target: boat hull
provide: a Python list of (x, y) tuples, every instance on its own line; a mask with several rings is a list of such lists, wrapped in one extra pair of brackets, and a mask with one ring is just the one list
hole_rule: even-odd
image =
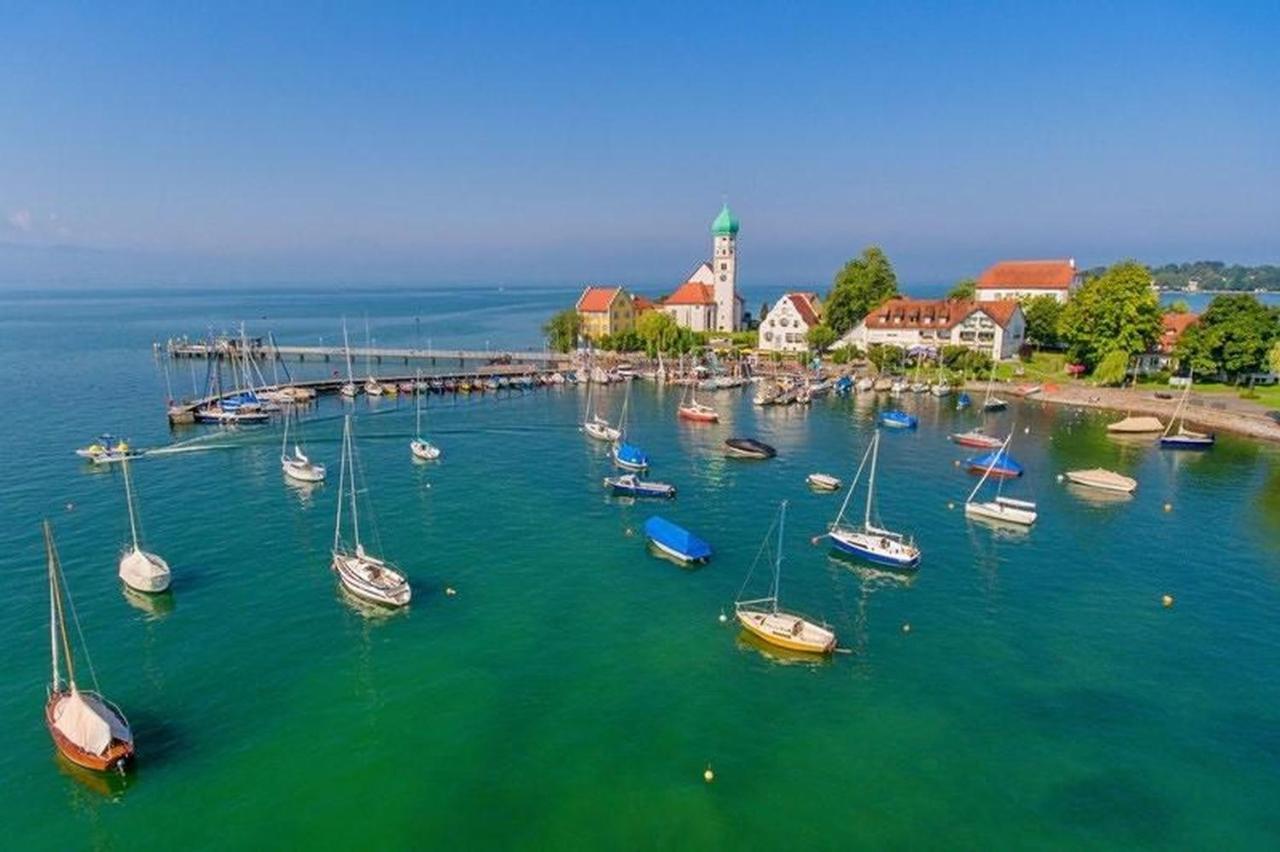
[(863, 536), (842, 534), (832, 532), (829, 537), (834, 548), (842, 552), (875, 564), (901, 569), (915, 569), (919, 564), (920, 556), (918, 551), (900, 554), (893, 553), (878, 549), (863, 540)]
[(830, 654), (836, 649), (836, 638), (834, 633), (797, 616), (784, 613), (772, 613), (740, 608), (734, 615), (741, 626), (755, 636), (772, 645), (790, 650), (818, 654)]
[(118, 576), (130, 589), (149, 594), (159, 594), (169, 589), (171, 581), (171, 571), (167, 563), (157, 555), (138, 550), (129, 550), (119, 559)]
[[(363, 600), (389, 607), (400, 607), (408, 604), (411, 597), (410, 587), (404, 577), (384, 564), (352, 555), (338, 553), (334, 555), (332, 566), (344, 588), (353, 595)], [(384, 582), (378, 582), (378, 574), (385, 574)]]
[(994, 438), (989, 436), (970, 433), (960, 433), (950, 435), (952, 443), (961, 446), (982, 449), (998, 449), (1003, 445), (1003, 441)]
[(1070, 482), (1083, 487), (1104, 491), (1128, 494), (1136, 490), (1136, 482), (1130, 481), (1114, 481), (1107, 479), (1102, 479), (1086, 476), (1082, 476), (1073, 472), (1068, 472), (1064, 475)]
[(676, 487), (665, 483), (638, 482), (634, 484), (623, 482), (618, 478), (605, 478), (604, 483), (615, 496), (624, 496), (640, 498), (671, 499), (676, 496)]
[(672, 558), (683, 564), (702, 564), (709, 561), (710, 556), (695, 556), (684, 553), (673, 547), (651, 537), (648, 540), (650, 545), (663, 554)]
[(410, 443), (410, 447), (411, 453), (415, 458), (423, 460), (435, 460), (441, 457), (441, 450), (427, 441), (415, 440)]
[(289, 459), (282, 459), (282, 471), (287, 478), (300, 482), (313, 483), (324, 481), (326, 474), (325, 468), (320, 465), (299, 463)]
[[(55, 707), (70, 694), (66, 692), (52, 692), (46, 702), (45, 713), (46, 726), (57, 749), (66, 759), (78, 766), (96, 772), (125, 771), (131, 764), (135, 756), (135, 748), (133, 743), (113, 739), (104, 753), (94, 754), (81, 748), (69, 739), (57, 728), (54, 715)], [(109, 711), (115, 713), (114, 707), (98, 696), (104, 707)], [(124, 728), (127, 724), (121, 715), (116, 714)]]
[(726, 454), (732, 457), (763, 460), (772, 458), (776, 456), (776, 451), (772, 446), (750, 439), (729, 439), (724, 442)]
[(965, 513), (967, 517), (976, 518), (1024, 526), (1032, 526), (1038, 514), (1034, 511), (1012, 507), (992, 502), (981, 503), (968, 503), (965, 507)]
[(806, 479), (809, 486), (816, 490), (830, 492), (839, 491), (842, 485), (841, 481), (837, 478), (822, 474), (811, 474)]
[[(990, 469), (989, 477), (997, 479), (1010, 479), (1019, 477), (1024, 473), (1021, 469), (998, 467), (998, 466)], [(981, 476), (988, 471), (988, 467), (984, 464), (976, 464), (969, 462), (967, 468), (969, 473)]]
[(705, 423), (713, 423), (718, 422), (719, 418), (718, 414), (714, 411), (696, 410), (682, 407), (678, 409), (678, 417), (683, 420), (692, 422)]
[(590, 437), (597, 440), (610, 442), (618, 440), (621, 436), (620, 430), (601, 423), (593, 422), (588, 422), (583, 425), (583, 431)]
[(1200, 437), (1195, 437), (1171, 435), (1160, 437), (1160, 447), (1166, 449), (1193, 450), (1206, 450), (1213, 447), (1216, 439), (1211, 435)]

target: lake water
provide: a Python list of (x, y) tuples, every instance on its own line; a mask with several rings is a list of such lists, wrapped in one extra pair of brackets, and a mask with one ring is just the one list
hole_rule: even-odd
[[(250, 332), (294, 343), (339, 340), (343, 314), (360, 343), (366, 318), (378, 343), (536, 347), (539, 321), (574, 297), (564, 291), (255, 291), (0, 294), (0, 377), (8, 391), (0, 466), (0, 720), (10, 743), (0, 754), (7, 832), (15, 848), (414, 847), (457, 848), (1083, 847), (1275, 848), (1280, 839), (1280, 452), (1225, 435), (1210, 454), (1175, 454), (1105, 436), (1107, 416), (1021, 404), (993, 418), (992, 429), (1017, 428), (1013, 453), (1029, 472), (1006, 492), (1039, 501), (1041, 521), (1023, 536), (965, 521), (960, 507), (974, 480), (954, 464), (966, 455), (946, 438), (979, 418), (930, 397), (905, 399), (921, 428), (883, 436), (878, 490), (881, 521), (916, 536), (925, 557), (912, 578), (869, 571), (809, 543), (836, 511), (841, 497), (808, 491), (803, 478), (818, 470), (849, 477), (872, 433), (876, 399), (824, 399), (807, 409), (756, 409), (743, 391), (709, 395), (724, 419), (710, 428), (676, 421), (677, 392), (638, 382), (631, 398), (631, 434), (654, 458), (653, 475), (681, 489), (674, 503), (630, 505), (604, 495), (605, 449), (580, 434), (582, 388), (428, 399), (427, 432), (446, 452), (439, 464), (411, 462), (412, 404), (405, 399), (354, 405), (370, 538), (412, 578), (414, 603), (393, 617), (370, 617), (340, 595), (328, 567), (337, 479), (308, 493), (282, 481), (277, 426), (227, 433), (196, 426), (170, 433), (164, 418), (165, 376), (151, 342), (246, 321)], [(58, 760), (41, 719), (48, 672), (47, 590), (39, 520), (50, 517), (102, 689), (128, 712), (138, 741), (138, 767), (127, 783), (102, 784)], [(786, 605), (829, 621), (849, 653), (815, 664), (763, 650), (724, 622), (782, 498), (790, 501), (781, 592)], [(123, 594), (114, 567), (128, 528), (120, 470), (92, 470), (71, 452), (105, 430), (149, 448), (179, 442), (195, 451), (145, 457), (133, 467), (145, 543), (173, 565), (173, 592), (158, 610)], [(688, 571), (649, 555), (637, 531), (654, 512), (692, 528), (716, 549), (708, 566)], [(1055, 480), (1064, 468), (1113, 467), (1141, 481), (1133, 499), (1110, 501), (1073, 492)], [(337, 473), (342, 404), (328, 397), (308, 411), (303, 429), (311, 453)], [(763, 464), (725, 460), (719, 446), (727, 435), (754, 435), (777, 446), (779, 458)], [(189, 391), (193, 369), (183, 363), (167, 378), (177, 394)], [(624, 391), (611, 386), (601, 401), (616, 417)], [(334, 364), (304, 366), (304, 376), (328, 375)]]

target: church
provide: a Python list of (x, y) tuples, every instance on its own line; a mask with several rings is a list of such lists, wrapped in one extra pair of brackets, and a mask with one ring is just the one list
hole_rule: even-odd
[(678, 325), (697, 331), (733, 332), (743, 328), (743, 301), (737, 290), (737, 268), (736, 245), (740, 224), (725, 203), (711, 225), (712, 241), (712, 260), (701, 262), (675, 291), (659, 301), (656, 307), (674, 318)]

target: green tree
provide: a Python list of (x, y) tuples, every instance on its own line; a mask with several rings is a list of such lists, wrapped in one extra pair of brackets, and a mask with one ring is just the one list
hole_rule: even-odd
[(543, 334), (547, 337), (550, 348), (559, 352), (569, 352), (576, 347), (581, 328), (581, 318), (575, 309), (570, 308), (560, 311), (550, 318), (542, 327)]
[(811, 350), (818, 353), (824, 352), (834, 344), (839, 338), (835, 331), (824, 323), (815, 326), (806, 333), (806, 340)]
[(1190, 312), (1190, 304), (1184, 299), (1178, 299), (1169, 305), (1168, 310), (1170, 313), (1179, 314), (1185, 314)]
[(1251, 294), (1216, 295), (1197, 323), (1200, 330), (1196, 340), (1197, 352), (1205, 360), (1212, 360), (1216, 369), (1234, 378), (1263, 369), (1267, 365), (1269, 351), (1280, 336), (1280, 309), (1265, 306)]
[(945, 297), (949, 300), (974, 300), (976, 293), (976, 280), (972, 278), (965, 278), (955, 284)]
[(905, 362), (905, 350), (899, 346), (884, 344), (872, 344), (867, 348), (867, 359), (876, 366), (879, 372), (888, 372), (900, 367)]
[(1105, 355), (1097, 366), (1093, 374), (1096, 381), (1104, 385), (1118, 385), (1123, 382), (1128, 371), (1129, 354), (1120, 350), (1111, 350)]
[(1268, 354), (1268, 363), (1270, 371), (1280, 375), (1280, 340), (1277, 340), (1272, 346)]
[(1206, 376), (1217, 374), (1220, 369), (1212, 351), (1212, 342), (1210, 336), (1199, 323), (1191, 325), (1185, 329), (1175, 345), (1173, 355), (1181, 372), (1192, 371), (1197, 375)]
[(1150, 275), (1146, 267), (1134, 261), (1123, 261), (1112, 266), (1099, 276), (1091, 278), (1075, 293), (1062, 311), (1059, 327), (1062, 340), (1068, 347), (1073, 358), (1093, 369), (1111, 352), (1121, 352), (1126, 362), (1130, 355), (1148, 350), (1162, 331), (1161, 314), (1157, 295), (1151, 287)]
[(873, 309), (898, 293), (896, 276), (889, 260), (878, 246), (870, 246), (863, 251), (859, 257), (849, 261), (835, 277), (823, 310), (825, 323), (840, 337), (851, 329)]
[(1026, 324), (1026, 335), (1027, 339), (1042, 347), (1053, 347), (1058, 345), (1060, 339), (1059, 326), (1065, 306), (1054, 297), (1049, 295), (1040, 295), (1021, 302)]

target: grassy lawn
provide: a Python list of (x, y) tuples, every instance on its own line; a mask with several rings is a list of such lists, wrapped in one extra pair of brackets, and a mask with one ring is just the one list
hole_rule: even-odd
[[(1193, 389), (1193, 393), (1218, 394), (1240, 396), (1245, 389), (1239, 386), (1210, 382), (1202, 383), (1196, 382)], [(1280, 409), (1280, 385), (1254, 387), (1253, 392), (1258, 395), (1254, 401), (1273, 409)]]
[[(1056, 352), (1034, 352), (1029, 361), (1016, 360), (1002, 363), (997, 367), (996, 375), (998, 380), (1033, 380), (1038, 381), (1051, 380), (1060, 382), (1069, 379), (1063, 371), (1066, 361), (1066, 353)], [(1015, 374), (1019, 366), (1024, 373), (1020, 376)]]

